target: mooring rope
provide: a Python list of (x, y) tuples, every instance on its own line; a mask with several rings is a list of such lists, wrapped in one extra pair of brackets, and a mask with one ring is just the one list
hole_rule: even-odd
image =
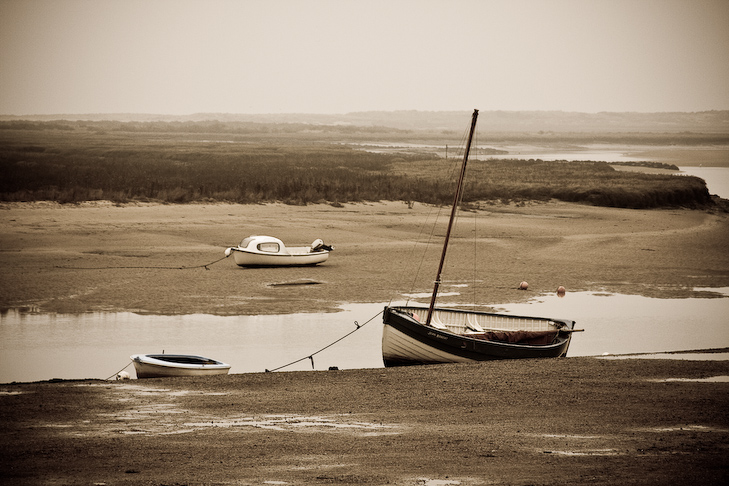
[(315, 369), (313, 356), (323, 351), (337, 343), (341, 341), (352, 334), (362, 328), (378, 316), (384, 312), (382, 310), (363, 324), (360, 325), (357, 321), (354, 321), (356, 328), (345, 335), (324, 347), (313, 353), (297, 360), (276, 368), (270, 370), (265, 368), (265, 372), (274, 372), (292, 365), (308, 359), (310, 360), (312, 365), (312, 369)]
[(109, 381), (110, 380), (118, 375), (132, 364), (132, 362), (129, 362), (126, 366), (109, 377), (108, 378), (107, 377), (105, 381)]
[(81, 267), (59, 266), (54, 266), (57, 268), (79, 270), (93, 270), (116, 269), (159, 269), (180, 270), (202, 268), (209, 270), (208, 267), (225, 259), (228, 256), (224, 256), (210, 263), (191, 266), (181, 266), (177, 267), (165, 266), (113, 266), (91, 267)]

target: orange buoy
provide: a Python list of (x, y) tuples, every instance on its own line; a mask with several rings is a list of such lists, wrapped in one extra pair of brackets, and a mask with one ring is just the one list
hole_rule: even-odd
[(563, 298), (566, 293), (566, 290), (564, 286), (559, 286), (556, 291), (558, 296)]
[(522, 281), (519, 286), (519, 290), (527, 290), (528, 288), (528, 283), (526, 281)]

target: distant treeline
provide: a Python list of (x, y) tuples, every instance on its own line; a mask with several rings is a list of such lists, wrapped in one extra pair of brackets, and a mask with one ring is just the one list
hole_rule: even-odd
[(84, 130), (102, 134), (110, 132), (147, 133), (218, 134), (249, 135), (272, 134), (304, 134), (312, 132), (323, 133), (345, 134), (360, 133), (364, 134), (403, 133), (407, 131), (379, 126), (323, 125), (314, 125), (302, 123), (269, 123), (247, 122), (227, 122), (214, 120), (196, 121), (78, 121), (61, 120), (46, 121), (14, 120), (10, 121), (0, 121), (0, 130), (58, 130), (67, 131)]
[[(449, 173), (454, 162), (431, 155), (411, 155), (372, 153), (333, 143), (292, 142), (281, 144), (242, 142), (205, 141), (198, 137), (182, 138), (160, 133), (102, 133), (76, 129), (62, 132), (9, 129), (0, 134), (0, 201), (49, 200), (68, 204), (91, 200), (109, 200), (121, 203), (135, 200), (180, 203), (199, 201), (223, 201), (241, 203), (281, 202), (300, 205), (311, 203), (337, 203), (389, 200), (416, 201), (435, 204), (449, 204), (452, 198), (454, 177)], [(464, 201), (513, 201), (554, 199), (613, 207), (646, 208), (673, 206), (701, 207), (712, 203), (706, 187), (700, 178), (616, 171), (605, 162), (558, 162), (506, 160), (500, 161), (471, 160)]]
[[(23, 131), (56, 132), (119, 136), (136, 134), (163, 135), (176, 138), (197, 136), (226, 137), (235, 141), (254, 141), (264, 137), (271, 139), (325, 141), (364, 140), (371, 141), (375, 139), (430, 143), (446, 145), (462, 133), (444, 128), (425, 130), (399, 129), (381, 125), (326, 124), (204, 120), (198, 121), (120, 121), (56, 120), (46, 121), (24, 120), (0, 121), (0, 133)], [(481, 127), (477, 138), (483, 143), (505, 143), (578, 144), (595, 143), (662, 146), (683, 145), (729, 145), (729, 135), (725, 132), (628, 132), (619, 130), (607, 132), (566, 132), (538, 130), (529, 132), (491, 131)]]
[[(586, 113), (558, 111), (497, 111), (481, 110), (479, 118), (479, 129), (489, 133), (504, 132), (527, 133), (548, 132), (575, 133), (579, 132), (608, 133), (679, 133), (683, 132), (728, 134), (729, 130), (729, 110), (694, 112), (665, 112), (653, 113), (619, 112)], [(184, 115), (141, 114), (127, 113), (105, 114), (69, 114), (16, 116), (0, 115), (0, 121), (13, 120), (25, 120), (42, 121), (65, 120), (143, 122), (204, 122), (212, 120), (222, 122), (238, 122), (260, 124), (300, 124), (312, 126), (379, 127), (410, 131), (447, 131), (460, 133), (470, 119), (471, 111), (430, 111), (401, 110), (397, 111), (371, 111), (340, 114), (317, 114), (295, 113), (269, 114), (203, 113)]]

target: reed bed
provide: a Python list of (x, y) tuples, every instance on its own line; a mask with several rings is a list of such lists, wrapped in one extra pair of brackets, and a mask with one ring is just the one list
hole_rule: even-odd
[[(68, 203), (101, 200), (117, 202), (148, 201), (171, 203), (214, 201), (248, 204), (274, 202), (292, 204), (327, 203), (335, 205), (352, 202), (398, 200), (437, 204), (450, 203), (453, 186), (452, 169), (457, 160), (446, 160), (433, 154), (373, 153), (343, 143), (353, 134), (373, 140), (387, 131), (376, 128), (321, 132), (305, 126), (281, 127), (275, 133), (271, 127), (248, 126), (231, 129), (228, 125), (211, 122), (192, 124), (169, 123), (71, 122), (4, 122), (0, 124), (0, 201), (47, 200)], [(464, 202), (493, 201), (559, 200), (604, 206), (632, 208), (683, 207), (704, 207), (712, 203), (704, 181), (694, 177), (619, 171), (606, 162), (550, 162), (539, 160), (471, 160)]]

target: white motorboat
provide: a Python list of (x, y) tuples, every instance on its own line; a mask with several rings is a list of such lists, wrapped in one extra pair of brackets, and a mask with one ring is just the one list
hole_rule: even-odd
[(137, 378), (171, 377), (188, 376), (198, 376), (219, 375), (228, 373), (231, 365), (209, 358), (193, 355), (159, 354), (135, 354), (130, 357), (135, 367)]
[(286, 247), (280, 239), (271, 236), (255, 235), (244, 238), (237, 247), (230, 247), (225, 250), (225, 256), (233, 255), (236, 264), (243, 267), (260, 266), (294, 266), (315, 265), (326, 261), (333, 247), (324, 244), (321, 239), (315, 240), (310, 246)]

